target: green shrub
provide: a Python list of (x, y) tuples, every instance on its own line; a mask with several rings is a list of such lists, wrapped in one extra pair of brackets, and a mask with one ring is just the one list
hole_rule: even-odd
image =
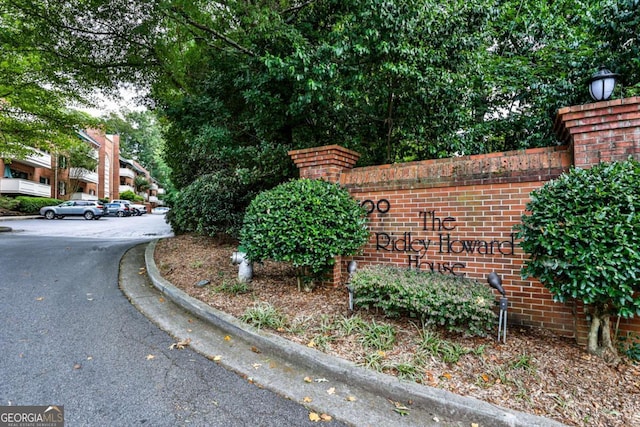
[(573, 169), (531, 193), (531, 200), (527, 205), (528, 214), (522, 216), (522, 223), (516, 226), (523, 251), (530, 255), (522, 271), (523, 278), (536, 277), (554, 295), (554, 299), (561, 302), (574, 299), (582, 301), (591, 320), (587, 349), (591, 353), (601, 355), (609, 352), (616, 353), (610, 334), (610, 316), (632, 317), (640, 314), (640, 250), (640, 163), (634, 160), (623, 162), (601, 163), (589, 169)]
[(0, 196), (0, 208), (6, 209), (9, 210), (16, 210), (19, 203), (17, 200), (11, 197)]
[(395, 317), (407, 315), (419, 318), (427, 325), (438, 325), (452, 331), (484, 336), (495, 322), (494, 297), (490, 288), (471, 280), (449, 275), (385, 266), (374, 266), (357, 270), (353, 276), (350, 285), (354, 292), (354, 305), (366, 309), (374, 308), (382, 310), (385, 315)]
[(119, 199), (124, 200), (134, 201), (136, 197), (136, 194), (132, 191), (130, 189), (119, 194)]
[(333, 265), (335, 256), (355, 254), (367, 241), (369, 236), (365, 211), (349, 193), (337, 185), (320, 180), (300, 179), (282, 184), (271, 190), (262, 192), (251, 202), (245, 214), (243, 227), (240, 234), (241, 242), (250, 260), (259, 261), (266, 259), (290, 263), (296, 268), (299, 288), (302, 280), (319, 279)]
[(15, 198), (19, 202), (18, 209), (21, 212), (29, 214), (35, 214), (39, 213), (40, 208), (47, 206), (58, 205), (64, 201), (57, 199), (53, 198), (33, 197), (23, 196), (19, 196)]
[(254, 194), (245, 188), (238, 177), (225, 175), (221, 172), (202, 176), (176, 194), (172, 201), (172, 208), (167, 215), (167, 220), (171, 225), (174, 232), (178, 234), (192, 232), (204, 235), (213, 236), (223, 233), (236, 237), (242, 224), (245, 209)]

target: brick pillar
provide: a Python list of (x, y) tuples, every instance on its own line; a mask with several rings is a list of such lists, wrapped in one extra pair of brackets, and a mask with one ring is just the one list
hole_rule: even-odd
[[(631, 156), (640, 161), (640, 96), (568, 107), (560, 109), (556, 118), (555, 131), (559, 138), (572, 146), (574, 167), (587, 168), (602, 162), (625, 161)], [(578, 343), (582, 345), (586, 344), (590, 325), (586, 320), (585, 306), (580, 302), (575, 302), (574, 310), (575, 322), (575, 336)]]
[[(335, 183), (339, 183), (341, 174), (343, 170), (353, 168), (360, 156), (357, 152), (345, 148), (337, 145), (328, 145), (330, 146), (316, 147), (307, 149), (293, 150), (288, 153), (298, 168), (301, 178), (318, 179), (323, 179), (329, 182)], [(342, 282), (343, 273), (346, 269), (342, 257), (339, 256), (335, 258), (335, 262), (331, 276), (328, 280), (335, 286), (339, 286)]]
[(297, 150), (293, 150), (288, 153), (300, 171), (300, 178), (321, 179), (335, 183), (339, 182), (341, 172), (345, 169), (351, 169), (356, 163), (360, 156), (357, 152), (345, 148), (337, 145), (331, 145), (327, 146)]
[(576, 167), (587, 168), (601, 162), (624, 161), (630, 156), (640, 160), (640, 96), (562, 108), (558, 112), (556, 123), (556, 133), (564, 142), (571, 143), (573, 147), (574, 164)]

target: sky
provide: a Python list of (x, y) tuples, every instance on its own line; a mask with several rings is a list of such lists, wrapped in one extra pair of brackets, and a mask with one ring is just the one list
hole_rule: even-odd
[(120, 95), (120, 99), (109, 97), (98, 91), (94, 95), (94, 99), (97, 105), (95, 108), (82, 107), (77, 109), (87, 112), (95, 117), (103, 116), (108, 114), (111, 112), (117, 112), (126, 109), (133, 111), (142, 111), (147, 108), (136, 101), (136, 97), (141, 93), (139, 88), (123, 88), (125, 87), (119, 89)]

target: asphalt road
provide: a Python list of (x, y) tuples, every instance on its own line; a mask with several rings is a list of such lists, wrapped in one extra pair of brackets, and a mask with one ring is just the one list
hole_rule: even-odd
[[(64, 405), (66, 426), (291, 426), (318, 425), (309, 420), (309, 411), (302, 406), (257, 386), (189, 349), (170, 349), (175, 340), (149, 321), (132, 306), (118, 287), (119, 262), (127, 250), (150, 239), (172, 234), (162, 215), (148, 215), (131, 218), (105, 218), (95, 222), (82, 219), (6, 221), (0, 224), (14, 229), (0, 234), (0, 405)], [(339, 425), (336, 421), (321, 425)]]

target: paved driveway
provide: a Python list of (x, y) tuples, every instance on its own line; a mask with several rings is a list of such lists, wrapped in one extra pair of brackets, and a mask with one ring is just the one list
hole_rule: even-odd
[(307, 411), (303, 406), (258, 387), (187, 348), (183, 350), (170, 349), (175, 340), (142, 316), (124, 296), (118, 286), (120, 260), (127, 251), (153, 238), (171, 234), (162, 216), (150, 215), (130, 218), (107, 218), (96, 221), (72, 218), (61, 220), (25, 220), (1, 222), (2, 226), (10, 226), (14, 231), (0, 233), (0, 399), (0, 405), (64, 405), (67, 426), (181, 426), (291, 426), (318, 425), (309, 420)]

